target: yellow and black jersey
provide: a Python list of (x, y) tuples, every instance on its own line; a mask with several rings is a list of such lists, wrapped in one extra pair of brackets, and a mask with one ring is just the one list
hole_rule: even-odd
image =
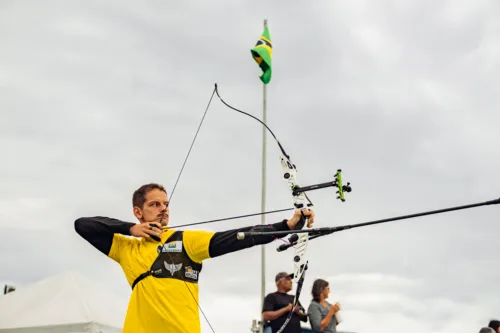
[[(198, 304), (198, 282), (202, 269), (202, 262), (206, 259), (212, 258), (251, 247), (272, 242), (276, 236), (262, 236), (240, 240), (236, 238), (237, 232), (250, 231), (251, 227), (215, 232), (188, 230), (182, 231), (168, 230), (163, 232), (161, 243), (141, 238), (130, 237), (130, 228), (135, 224), (106, 217), (77, 218), (75, 225), (76, 232), (100, 251), (118, 263), (121, 267), (132, 290), (123, 329), (123, 333), (148, 333), (152, 332), (197, 333), (201, 331)], [(286, 220), (271, 225), (277, 230), (289, 230)]]

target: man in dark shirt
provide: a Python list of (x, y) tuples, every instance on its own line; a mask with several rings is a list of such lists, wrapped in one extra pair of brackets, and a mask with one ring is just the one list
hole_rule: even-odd
[[(277, 287), (277, 291), (269, 294), (264, 298), (263, 313), (262, 311), (264, 321), (269, 321), (273, 333), (277, 332), (285, 322), (288, 315), (292, 309), (294, 299), (294, 295), (288, 294), (289, 291), (292, 290), (292, 283), (293, 273), (289, 274), (284, 272), (281, 272), (276, 275), (275, 280)], [(283, 333), (301, 333), (301, 328), (300, 321), (307, 322), (307, 316), (304, 309), (299, 301), (295, 308), (290, 321), (283, 331)]]

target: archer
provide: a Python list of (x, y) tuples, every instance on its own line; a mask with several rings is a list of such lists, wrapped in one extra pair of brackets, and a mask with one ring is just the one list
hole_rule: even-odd
[[(133, 212), (139, 223), (130, 223), (107, 217), (82, 217), (75, 221), (75, 231), (101, 252), (118, 263), (121, 267), (132, 290), (123, 329), (123, 333), (146, 333), (155, 332), (186, 333), (197, 333), (201, 331), (198, 304), (198, 283), (204, 260), (249, 248), (258, 245), (267, 244), (275, 240), (276, 236), (264, 235), (237, 241), (236, 233), (250, 231), (253, 226), (219, 232), (199, 231), (195, 230), (177, 231), (166, 228), (169, 221), (169, 198), (163, 186), (154, 183), (143, 185), (133, 193)], [(308, 228), (314, 223), (314, 212), (308, 209), (295, 211), (293, 217), (270, 225), (278, 231), (294, 229), (304, 215), (308, 218)]]

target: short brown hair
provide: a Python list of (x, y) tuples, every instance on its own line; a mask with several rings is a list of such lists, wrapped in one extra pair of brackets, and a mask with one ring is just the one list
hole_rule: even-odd
[(313, 284), (311, 292), (312, 296), (315, 301), (319, 301), (320, 300), (320, 296), (325, 288), (329, 286), (329, 284), (326, 280), (320, 279), (316, 279)]
[(132, 202), (134, 207), (136, 206), (142, 208), (146, 200), (146, 194), (155, 189), (158, 189), (166, 193), (167, 193), (165, 189), (162, 185), (155, 183), (150, 183), (148, 184), (142, 185), (141, 187), (136, 190), (133, 194)]

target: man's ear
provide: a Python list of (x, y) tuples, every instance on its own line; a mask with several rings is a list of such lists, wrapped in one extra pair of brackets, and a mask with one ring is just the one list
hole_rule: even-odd
[(134, 216), (138, 219), (142, 219), (143, 216), (142, 211), (139, 207), (135, 206), (133, 209)]

